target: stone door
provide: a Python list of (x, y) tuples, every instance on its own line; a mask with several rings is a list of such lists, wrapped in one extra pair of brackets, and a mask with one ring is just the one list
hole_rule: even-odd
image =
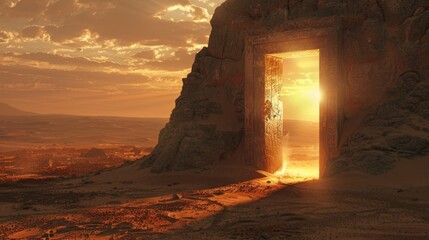
[(281, 168), (282, 162), (282, 150), (283, 128), (283, 105), (281, 99), (282, 79), (283, 63), (283, 59), (275, 56), (267, 55), (265, 57), (265, 91), (264, 112), (265, 130), (264, 134), (265, 142), (264, 149), (265, 147), (265, 157), (262, 164), (268, 172), (273, 172)]

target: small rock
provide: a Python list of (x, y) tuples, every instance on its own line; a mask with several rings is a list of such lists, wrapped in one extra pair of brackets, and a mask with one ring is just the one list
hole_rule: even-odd
[(271, 181), (268, 180), (267, 183), (270, 184), (271, 184)]
[(397, 192), (399, 193), (401, 193), (405, 190), (401, 189), (398, 189)]
[(268, 233), (264, 232), (263, 231), (260, 235), (260, 239), (269, 239), (270, 237)]
[(83, 179), (80, 181), (84, 184), (91, 184), (95, 182), (88, 179)]
[(168, 185), (169, 187), (181, 184), (178, 182), (172, 182), (174, 183), (169, 183)]
[(130, 223), (126, 222), (122, 222), (118, 224), (115, 226), (115, 228), (120, 229), (132, 229), (133, 227), (134, 226)]
[(218, 191), (213, 192), (213, 194), (219, 196), (219, 195), (223, 195), (225, 193), (221, 190), (216, 190)]
[(172, 195), (172, 200), (178, 200), (183, 198), (183, 197), (180, 193), (176, 193)]
[(23, 210), (27, 210), (31, 209), (31, 206), (30, 205), (24, 205), (21, 207)]

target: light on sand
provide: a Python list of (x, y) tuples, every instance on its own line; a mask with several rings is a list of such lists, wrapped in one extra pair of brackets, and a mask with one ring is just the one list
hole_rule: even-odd
[(288, 149), (289, 134), (284, 138), (283, 156), (282, 167), (273, 174), (278, 180), (285, 183), (294, 182), (300, 182), (305, 181), (314, 180), (319, 178), (318, 161), (302, 161), (290, 159), (290, 149)]
[(287, 135), (283, 138), (282, 157), (283, 159), (281, 168), (274, 173), (274, 177), (275, 176), (280, 179), (281, 178), (285, 176), (287, 169), (289, 154), (288, 150), (289, 134), (285, 134)]
[(274, 173), (275, 176), (277, 177), (281, 177), (285, 176), (287, 166), (287, 162), (288, 161), (284, 160), (283, 159), (282, 166), (279, 170)]

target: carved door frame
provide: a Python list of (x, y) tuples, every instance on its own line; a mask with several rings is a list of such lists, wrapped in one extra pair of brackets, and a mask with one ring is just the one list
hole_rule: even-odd
[(340, 30), (334, 27), (329, 28), (294, 30), (260, 36), (246, 36), (245, 49), (245, 150), (244, 158), (245, 162), (258, 168), (270, 172), (276, 171), (278, 167), (278, 161), (273, 161), (273, 153), (278, 153), (278, 149), (266, 149), (270, 148), (277, 148), (267, 136), (274, 133), (266, 133), (266, 120), (267, 116), (266, 105), (267, 96), (266, 92), (265, 57), (270, 54), (319, 49), (320, 65), (320, 88), (323, 93), (323, 98), (320, 104), (320, 135), (319, 173), (322, 178), (327, 162), (338, 154), (338, 145), (340, 140), (343, 118), (341, 78), (342, 74), (341, 67), (341, 58), (342, 44)]

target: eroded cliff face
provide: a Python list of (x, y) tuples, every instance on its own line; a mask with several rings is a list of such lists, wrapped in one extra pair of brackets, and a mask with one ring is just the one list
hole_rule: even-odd
[(234, 79), (225, 80), (230, 76), (234, 75), (236, 70), (241, 68), (241, 64), (233, 63), (210, 55), (207, 48), (203, 48), (197, 55), (190, 74), (183, 81), (183, 88), (180, 96), (176, 101), (176, 106), (172, 112), (169, 123), (160, 132), (158, 144), (150, 155), (143, 160), (143, 167), (150, 166), (154, 172), (159, 172), (171, 170), (181, 170), (189, 168), (202, 167), (224, 160), (229, 160), (241, 141), (243, 121), (243, 91), (243, 84), (240, 74)]
[(213, 27), (208, 47), (201, 50), (197, 55), (191, 73), (184, 79), (182, 92), (171, 115), (170, 121), (160, 133), (159, 143), (151, 154), (142, 160), (142, 167), (150, 167), (156, 172), (206, 166), (221, 161), (231, 161), (240, 156), (244, 124), (244, 45), (246, 36), (272, 33), (298, 29), (328, 27), (332, 19), (339, 23), (342, 34), (343, 49), (342, 54), (343, 64), (342, 89), (343, 93), (344, 127), (339, 157), (333, 159), (327, 167), (330, 175), (349, 169), (356, 169), (375, 174), (390, 170), (396, 161), (429, 154), (429, 2), (425, 0), (247, 0), (228, 0), (216, 10), (211, 23)]

